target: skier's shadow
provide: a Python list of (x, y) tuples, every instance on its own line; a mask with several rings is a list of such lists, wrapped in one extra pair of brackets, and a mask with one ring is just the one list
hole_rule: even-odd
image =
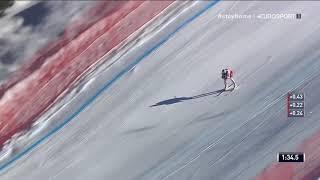
[(169, 105), (178, 103), (189, 100), (200, 98), (213, 95), (219, 96), (220, 95), (224, 92), (226, 91), (224, 89), (220, 89), (215, 91), (202, 94), (190, 97), (175, 97), (171, 99), (166, 99), (168, 100), (161, 101), (155, 104), (150, 106), (151, 107), (159, 106), (164, 105)]

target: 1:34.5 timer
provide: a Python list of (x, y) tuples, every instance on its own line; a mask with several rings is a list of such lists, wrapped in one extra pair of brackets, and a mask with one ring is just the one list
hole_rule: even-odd
[(278, 161), (281, 162), (304, 162), (304, 154), (302, 153), (279, 153), (278, 156)]

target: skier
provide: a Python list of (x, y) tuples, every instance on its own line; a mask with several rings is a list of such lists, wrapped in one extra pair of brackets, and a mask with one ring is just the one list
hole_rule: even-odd
[(228, 69), (223, 69), (222, 72), (222, 78), (224, 81), (224, 85), (225, 85), (224, 89), (225, 91), (230, 90), (228, 84), (227, 83), (227, 79), (230, 79), (232, 82), (233, 88), (231, 90), (234, 90), (236, 88), (236, 84), (233, 78), (233, 70), (230, 68), (226, 68)]

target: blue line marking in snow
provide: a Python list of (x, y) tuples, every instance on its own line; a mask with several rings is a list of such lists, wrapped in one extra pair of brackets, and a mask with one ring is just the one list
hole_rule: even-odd
[(218, 1), (213, 1), (207, 6), (202, 10), (181, 24), (178, 28), (168, 35), (165, 38), (150, 49), (145, 52), (142, 56), (136, 59), (136, 60), (123, 70), (110, 81), (106, 84), (93, 96), (89, 99), (75, 112), (69, 117), (65, 119), (65, 121), (52, 130), (46, 135), (41, 138), (30, 146), (21, 152), (19, 153), (7, 162), (4, 164), (0, 166), (0, 171), (4, 170), (6, 168), (13, 163), (18, 160), (23, 156), (36, 147), (45, 140), (47, 139), (57, 132), (63, 127), (70, 122), (77, 116), (86, 108), (91, 104), (93, 103), (96, 98), (106, 90), (115, 82), (120, 78), (127, 72), (139, 63), (146, 57), (152, 53), (153, 51), (157, 49), (163, 44), (167, 41), (181, 29), (185, 26), (204, 13), (219, 2), (221, 0), (216, 0)]

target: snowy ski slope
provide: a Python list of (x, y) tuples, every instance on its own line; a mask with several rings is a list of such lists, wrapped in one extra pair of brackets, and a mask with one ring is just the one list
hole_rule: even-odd
[[(249, 179), (255, 176), (269, 164), (276, 161), (276, 154), (280, 151), (293, 151), (306, 138), (320, 128), (319, 98), (316, 94), (320, 89), (319, 71), (320, 65), (319, 32), (320, 18), (318, 10), (320, 6), (320, 2), (279, 2), (249, 1), (241, 2), (223, 1), (216, 4), (203, 0), (187, 10), (164, 28), (148, 39), (144, 39), (142, 44), (121, 57), (117, 62), (95, 76), (95, 82), (84, 90), (83, 95), (89, 98), (95, 96), (89, 101), (82, 99), (69, 104), (61, 112), (56, 114), (55, 118), (64, 119), (74, 114), (72, 121), (1, 172), (0, 179), (76, 179), (149, 180), (168, 179), (176, 180)], [(290, 119), (286, 117), (286, 93), (293, 90), (303, 91), (306, 95), (306, 117), (301, 119)], [(298, 13), (302, 12), (302, 19), (273, 20), (259, 19), (242, 19), (234, 20), (218, 18), (218, 14)], [(235, 71), (235, 81), (240, 84), (240, 88), (232, 92), (221, 92), (224, 83), (220, 78), (220, 70), (225, 67), (232, 67)], [(87, 103), (85, 107), (76, 102)], [(81, 112), (73, 114), (80, 107)]]

